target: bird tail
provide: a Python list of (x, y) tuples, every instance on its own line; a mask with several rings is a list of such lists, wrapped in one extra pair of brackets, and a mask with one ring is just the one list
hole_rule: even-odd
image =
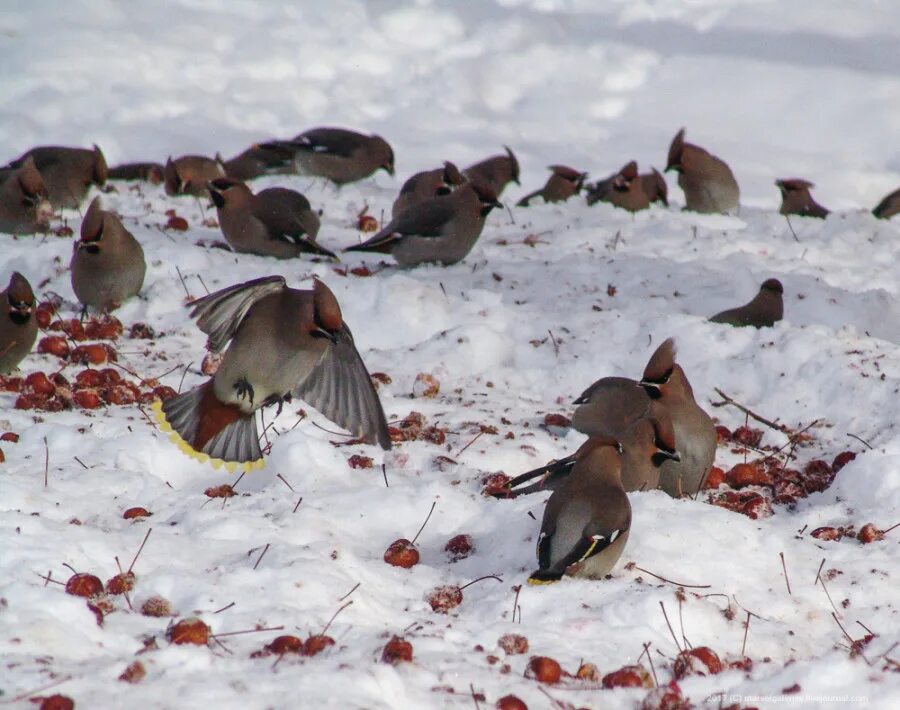
[(259, 446), (255, 414), (248, 414), (240, 410), (236, 405), (223, 403), (216, 399), (211, 380), (196, 388), (171, 398), (164, 403), (157, 399), (152, 406), (161, 429), (170, 434), (170, 438), (182, 452), (200, 461), (209, 462), (216, 468), (223, 466), (230, 472), (251, 470), (261, 468), (264, 464)]
[(541, 194), (543, 190), (537, 190), (525, 196), (519, 200), (516, 204), (517, 207), (527, 207), (530, 205), (530, 201)]
[(530, 575), (527, 581), (529, 585), (544, 585), (553, 584), (559, 581), (564, 573), (552, 570), (537, 570)]

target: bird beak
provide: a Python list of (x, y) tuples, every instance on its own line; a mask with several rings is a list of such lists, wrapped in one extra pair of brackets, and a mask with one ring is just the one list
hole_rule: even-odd
[(337, 335), (331, 332), (324, 328), (318, 327), (314, 329), (309, 333), (315, 338), (325, 338), (329, 340), (332, 344), (336, 344), (337, 340)]
[(214, 187), (212, 182), (207, 182), (207, 188), (211, 197), (213, 205), (217, 208), (221, 208), (225, 206), (225, 200), (220, 191), (219, 191)]
[(648, 390), (654, 390), (657, 392), (661, 392), (661, 388), (659, 384), (653, 382), (642, 380), (637, 384), (641, 387)]
[(663, 458), (671, 460), (675, 462), (681, 462), (681, 457), (678, 451), (674, 450), (668, 451), (670, 450), (659, 449), (658, 454)]
[(390, 164), (386, 164), (381, 166), (390, 176), (394, 176), (395, 172), (394, 166)]

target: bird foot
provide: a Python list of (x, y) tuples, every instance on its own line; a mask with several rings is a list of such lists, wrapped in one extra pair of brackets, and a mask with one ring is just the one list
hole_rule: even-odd
[(250, 405), (253, 406), (254, 396), (254, 389), (246, 378), (242, 377), (234, 383), (234, 388), (239, 398), (249, 398)]
[(269, 396), (263, 403), (262, 407), (274, 405), (277, 405), (276, 417), (280, 415), (282, 411), (284, 402), (290, 403), (292, 400), (292, 394), (289, 392), (282, 396), (274, 395)]

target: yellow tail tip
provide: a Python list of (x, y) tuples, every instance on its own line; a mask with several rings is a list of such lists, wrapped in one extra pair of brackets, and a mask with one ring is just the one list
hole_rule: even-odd
[(156, 421), (162, 431), (169, 435), (169, 439), (186, 455), (203, 463), (210, 463), (214, 469), (224, 468), (228, 473), (247, 472), (262, 469), (265, 465), (264, 459), (243, 462), (229, 461), (212, 457), (205, 453), (196, 450), (176, 432), (166, 418), (162, 407), (163, 403), (159, 398), (152, 403), (151, 408), (154, 413)]
[(551, 585), (557, 583), (560, 579), (542, 579), (532, 576), (527, 579), (527, 583), (532, 586)]

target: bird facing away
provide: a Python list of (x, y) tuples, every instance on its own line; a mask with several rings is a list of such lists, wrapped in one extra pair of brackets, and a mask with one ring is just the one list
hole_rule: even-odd
[(392, 218), (396, 218), (400, 214), (411, 207), (438, 196), (450, 194), (455, 188), (462, 184), (463, 179), (456, 165), (446, 160), (442, 168), (417, 173), (410, 177), (403, 185), (398, 196), (392, 205)]
[(381, 169), (394, 176), (395, 162), (393, 148), (379, 135), (366, 135), (347, 129), (331, 127), (320, 127), (303, 132), (290, 141), (277, 141), (263, 145), (291, 149), (296, 172), (306, 175), (325, 178), (339, 186), (364, 179)]
[(780, 281), (775, 278), (764, 281), (755, 297), (748, 303), (738, 307), (720, 312), (709, 319), (711, 322), (727, 324), (738, 327), (751, 326), (758, 328), (771, 327), (783, 318), (783, 287)]
[(676, 135), (671, 144), (669, 150), (666, 171), (673, 170), (679, 172), (678, 183), (684, 192), (686, 203), (685, 209), (702, 213), (727, 213), (737, 209), (739, 202), (739, 187), (731, 170), (725, 162), (698, 146), (684, 142), (685, 129), (683, 127)]
[(32, 233), (46, 229), (52, 214), (52, 209), (42, 177), (35, 165), (33, 158), (28, 156), (18, 168), (10, 170), (0, 185), (0, 232), (19, 234)]
[(103, 186), (107, 178), (107, 165), (101, 150), (95, 144), (92, 149), (75, 148), (58, 146), (45, 146), (35, 147), (9, 164), (8, 168), (19, 168), (28, 157), (32, 158), (35, 166), (41, 175), (50, 201), (54, 208), (76, 208), (81, 204), (92, 184)]
[(888, 219), (900, 213), (900, 187), (898, 189), (884, 197), (878, 205), (873, 209), (873, 213), (877, 218), (884, 219)]
[[(636, 161), (630, 161), (617, 172), (608, 177), (589, 186), (586, 200), (588, 205), (592, 205), (598, 202), (606, 202), (629, 211), (634, 212), (648, 208), (652, 201), (645, 189), (645, 182), (651, 185), (655, 199), (659, 199), (659, 186), (653, 174), (646, 176), (639, 176)], [(663, 180), (662, 189), (665, 194), (665, 184)]]
[(779, 188), (782, 198), (782, 202), (779, 212), (783, 215), (794, 215), (824, 218), (830, 213), (828, 209), (817, 203), (811, 195), (810, 190), (815, 184), (802, 179), (793, 178), (789, 179), (780, 179), (775, 181), (775, 185)]
[(610, 571), (620, 557), (628, 539), (631, 523), (631, 507), (621, 480), (622, 454), (618, 441), (609, 437), (592, 437), (585, 442), (574, 455), (575, 461), (570, 475), (564, 484), (550, 496), (545, 509), (537, 545), (538, 568), (528, 579), (529, 584), (544, 584), (556, 582), (564, 575), (592, 579), (601, 579)]
[(263, 175), (282, 174), (289, 174), (294, 172), (294, 151), (286, 145), (275, 143), (254, 144), (241, 153), (223, 163), (227, 176), (236, 180), (247, 181)]
[(101, 208), (99, 196), (91, 202), (81, 224), (80, 239), (75, 242), (70, 266), (72, 287), (78, 299), (86, 309), (90, 307), (103, 311), (113, 310), (126, 300), (139, 292), (143, 284), (146, 268), (143, 250), (132, 234), (125, 228), (117, 215)]
[(0, 293), (0, 346), (0, 375), (10, 373), (30, 353), (37, 335), (38, 327), (34, 312), (35, 298), (29, 281), (19, 272), (13, 272), (6, 289)]
[(319, 217), (311, 208), (309, 201), (301, 193), (285, 188), (274, 187), (265, 189), (254, 195), (245, 183), (231, 178), (219, 178), (209, 183), (208, 188), (212, 199), (218, 211), (219, 223), (226, 241), (235, 251), (279, 258), (293, 258), (305, 253), (317, 254), (334, 258), (334, 254), (316, 243), (315, 239), (320, 227)]
[(464, 176), (471, 180), (483, 183), (491, 188), (495, 194), (499, 197), (510, 182), (514, 182), (519, 185), (520, 171), (519, 164), (515, 155), (508, 146), (504, 146), (507, 155), (496, 155), (471, 165), (463, 171)]
[[(660, 481), (660, 466), (667, 460), (681, 461), (677, 450), (674, 429), (669, 412), (661, 405), (651, 400), (646, 416), (637, 420), (618, 435), (623, 450), (621, 472), (622, 484), (626, 492), (657, 489)], [(570, 476), (576, 460), (575, 455), (570, 455), (545, 466), (523, 474), (510, 480), (503, 491), (497, 493), (495, 497), (516, 497), (534, 492), (559, 489)], [(518, 486), (539, 476), (538, 482), (525, 487)]]
[(491, 188), (480, 183), (469, 181), (448, 195), (436, 197), (421, 203), (403, 212), (370, 239), (360, 244), (349, 247), (343, 251), (367, 251), (391, 254), (401, 267), (410, 267), (426, 262), (436, 262), (447, 265), (459, 262), (468, 254), (481, 234), (487, 216), (493, 208), (501, 206)]
[(551, 174), (543, 187), (521, 198), (516, 205), (520, 207), (528, 207), (531, 201), (537, 197), (542, 198), (545, 203), (553, 203), (566, 201), (573, 196), (579, 194), (588, 175), (586, 172), (579, 172), (569, 167), (561, 165), (554, 165), (549, 167)]
[(639, 175), (643, 190), (651, 203), (655, 202), (659, 202), (665, 206), (669, 206), (667, 197), (668, 191), (664, 176), (655, 168), (652, 168), (652, 172)]
[(666, 408), (671, 418), (681, 461), (670, 460), (663, 462), (660, 468), (660, 487), (672, 497), (680, 497), (685, 494), (693, 496), (700, 490), (713, 464), (717, 440), (714, 423), (708, 415), (695, 401), (693, 391), (684, 371), (675, 361), (676, 350), (674, 340), (670, 337), (657, 348), (644, 371), (640, 384), (651, 398)]
[(323, 282), (316, 280), (311, 290), (290, 289), (282, 276), (270, 276), (228, 287), (193, 302), (191, 316), (197, 319), (197, 326), (209, 336), (207, 346), (214, 352), (226, 351), (214, 377), (190, 391), (153, 405), (161, 425), (185, 453), (218, 467), (224, 463), (229, 470), (262, 467), (255, 414), (262, 407), (289, 401), (295, 396), (301, 398), (333, 422), (369, 443), (378, 443), (385, 451), (391, 448), (389, 432), (380, 401), (334, 295)]
[(121, 164), (110, 168), (108, 172), (108, 178), (112, 179), (134, 181), (143, 181), (156, 185), (163, 184), (165, 177), (165, 166), (159, 163), (151, 162), (136, 162)]
[(166, 194), (170, 196), (183, 195), (191, 195), (197, 197), (207, 196), (207, 186), (210, 181), (226, 176), (225, 169), (220, 160), (197, 155), (186, 155), (175, 159), (169, 157), (164, 168), (164, 182)]

